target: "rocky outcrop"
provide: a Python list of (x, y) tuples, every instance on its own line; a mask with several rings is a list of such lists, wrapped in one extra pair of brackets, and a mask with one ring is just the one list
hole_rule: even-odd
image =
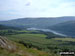
[(16, 51), (16, 45), (10, 41), (5, 37), (0, 36), (0, 47), (8, 50), (13, 52)]

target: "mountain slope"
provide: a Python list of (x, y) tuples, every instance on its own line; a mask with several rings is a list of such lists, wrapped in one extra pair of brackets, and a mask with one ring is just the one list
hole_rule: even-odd
[(27, 27), (31, 27), (42, 28), (48, 28), (46, 27), (50, 26), (60, 23), (65, 22), (71, 20), (75, 20), (75, 17), (59, 17), (55, 18), (22, 18), (13, 20), (5, 21), (1, 21), (0, 24), (11, 26), (19, 27), (23, 28)]
[[(32, 49), (28, 49), (24, 46), (23, 45), (9, 40), (5, 37), (0, 36), (0, 56), (49, 56), (49, 54), (45, 52), (43, 52), (39, 50)], [(52, 56), (52, 55), (51, 54), (51, 56)]]
[(0, 25), (0, 30), (10, 29), (19, 30), (20, 28), (8, 26), (4, 25)]
[(68, 21), (63, 23), (57, 24), (49, 28), (51, 29), (61, 33), (65, 34), (69, 36), (74, 36), (75, 38), (75, 20), (73, 21)]

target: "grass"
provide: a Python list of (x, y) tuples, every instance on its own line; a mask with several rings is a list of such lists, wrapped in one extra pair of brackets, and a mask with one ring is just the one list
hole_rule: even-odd
[[(26, 41), (27, 40), (35, 42), (40, 42), (41, 40), (41, 42), (46, 40), (45, 39), (46, 35), (42, 34), (19, 34), (15, 35), (12, 35), (8, 36), (9, 39), (22, 40)], [(10, 37), (11, 37), (12, 38), (10, 38)], [(38, 41), (36, 41), (36, 40), (37, 40)]]
[[(34, 31), (28, 31), (24, 30), (26, 31), (17, 31), (21, 33), (20, 34), (6, 35), (7, 38), (11, 40), (16, 42), (17, 43), (21, 44), (23, 43), (18, 43), (21, 41), (26, 44), (30, 43), (31, 44), (34, 46), (41, 48), (41, 51), (37, 50), (37, 48), (33, 47), (35, 48), (31, 47), (33, 48), (26, 48), (22, 45), (19, 45), (21, 49), (27, 51), (27, 53), (29, 53), (33, 55), (34, 56), (49, 56), (48, 54), (49, 52), (50, 54), (50, 56), (54, 56), (56, 56), (56, 52), (62, 51), (68, 49), (74, 51), (75, 50), (74, 46), (75, 48), (75, 44), (72, 42), (75, 42), (75, 38), (67, 38), (69, 37), (63, 38), (57, 38), (59, 37), (47, 39), (46, 37), (48, 36), (44, 34), (45, 33), (39, 34), (42, 32)], [(31, 33), (34, 32), (39, 32), (35, 34), (36, 33)], [(22, 32), (26, 32), (24, 33), (22, 35)], [(46, 53), (47, 51), (48, 53)], [(51, 36), (50, 35), (50, 37), (51, 37)], [(44, 51), (44, 52), (43, 53), (43, 51)], [(58, 56), (58, 55), (57, 54), (57, 56)]]
[(47, 36), (43, 34), (19, 34), (15, 35), (11, 35), (7, 36), (9, 40), (10, 39), (14, 41), (21, 41), (21, 40), (25, 42), (33, 43), (33, 41), (36, 45), (36, 43), (39, 44), (53, 44), (51, 45), (56, 44), (62, 44), (60, 42), (54, 39), (46, 39)]
[(35, 30), (30, 31), (26, 30), (22, 30), (20, 31), (16, 31), (19, 32), (24, 32), (28, 33), (33, 32), (39, 32)]
[(59, 40), (66, 41), (70, 41), (75, 42), (75, 38), (54, 38), (54, 40)]
[(70, 41), (74, 42), (75, 40), (74, 38), (56, 38), (46, 39), (47, 35), (41, 34), (34, 34), (30, 33), (32, 34), (25, 33), (23, 34), (9, 35), (7, 36), (8, 38), (9, 39), (16, 42), (23, 41), (25, 43), (30, 43), (34, 46), (36, 46), (40, 48), (42, 48), (43, 51), (49, 52), (53, 51), (51, 52), (58, 52), (60, 49), (60, 51), (65, 49), (65, 47), (70, 49), (71, 50), (75, 50), (74, 46), (75, 48), (75, 45), (71, 43), (70, 42)]
[(0, 56), (49, 56), (49, 54), (45, 52), (32, 48), (26, 48), (24, 45), (14, 42), (15, 43), (17, 47), (17, 51), (13, 52), (11, 52), (7, 50), (0, 47)]

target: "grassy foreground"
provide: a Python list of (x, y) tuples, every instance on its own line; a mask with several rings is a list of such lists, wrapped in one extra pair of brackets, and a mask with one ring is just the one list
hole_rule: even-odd
[[(25, 31), (27, 30), (23, 31), (6, 31), (5, 35), (3, 36), (5, 36), (10, 40), (14, 42), (15, 42), (18, 47), (18, 52), (14, 53), (12, 53), (4, 49), (0, 49), (1, 50), (0, 53), (1, 55), (0, 56), (3, 55), (4, 56), (5, 54), (11, 56), (59, 56), (61, 55), (57, 54), (58, 52), (63, 51), (74, 51), (75, 49), (75, 38), (61, 37), (56, 37), (52, 38), (53, 34), (51, 34), (47, 32), (48, 34), (48, 36), (45, 32), (37, 31)], [(47, 37), (52, 37), (48, 39)], [(2, 30), (3, 34), (4, 34), (4, 33)], [(11, 32), (11, 34), (9, 33)]]
[(45, 52), (38, 50), (34, 48), (30, 48), (30, 49), (25, 47), (24, 45), (14, 42), (12, 43), (15, 43), (16, 47), (17, 45), (17, 50), (16, 50), (13, 52), (10, 51), (2, 48), (0, 46), (0, 56), (52, 56), (52, 54), (49, 54)]

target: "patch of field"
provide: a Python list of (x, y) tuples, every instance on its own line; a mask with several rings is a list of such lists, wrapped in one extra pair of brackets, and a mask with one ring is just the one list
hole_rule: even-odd
[[(27, 33), (28, 32), (30, 31), (26, 31), (26, 33), (23, 33), (24, 34), (21, 33), (19, 34), (7, 35), (7, 38), (18, 43), (22, 44), (26, 46), (26, 45), (32, 46), (30, 48), (35, 48), (39, 50), (45, 51), (50, 53), (51, 52), (56, 54), (57, 52), (61, 51), (65, 51), (66, 49), (71, 51), (75, 50), (74, 46), (75, 48), (74, 40), (75, 42), (75, 39), (73, 38), (67, 38), (69, 37), (63, 38), (64, 37), (60, 38), (55, 38), (57, 37), (48, 39), (46, 37), (48, 36), (42, 33), (41, 35), (39, 32), (37, 33), (36, 34), (31, 32), (32, 33)], [(21, 32), (25, 32), (25, 31), (21, 31)], [(28, 46), (26, 47), (29, 48)], [(49, 37), (51, 37), (50, 35)], [(50, 33), (49, 32), (49, 34), (50, 34)], [(33, 51), (32, 50), (32, 52), (33, 52)]]
[(13, 39), (17, 40), (17, 39), (25, 41), (37, 42), (41, 43), (46, 42), (46, 39), (45, 39), (47, 36), (43, 34), (18, 34), (16, 35), (9, 35), (8, 37), (9, 39)]
[(75, 42), (75, 38), (52, 38), (55, 40), (67, 41), (70, 41)]
[(15, 43), (17, 47), (17, 51), (13, 52), (11, 52), (8, 50), (4, 49), (0, 47), (0, 56), (47, 56), (51, 55), (52, 56), (52, 53), (49, 54), (45, 52), (35, 49), (30, 48), (32, 49), (27, 48), (21, 44), (17, 43)]
[(30, 31), (26, 30), (21, 30), (23, 31), (16, 31), (19, 32), (30, 32), (28, 33), (33, 32), (39, 32), (35, 30)]
[[(47, 36), (43, 34), (18, 34), (16, 35), (11, 35), (7, 36), (9, 39), (17, 41), (21, 41), (33, 43), (34, 42), (35, 43), (42, 44), (60, 44), (60, 42), (56, 41), (53, 39), (46, 39)], [(57, 43), (55, 43), (55, 42), (56, 42)]]

